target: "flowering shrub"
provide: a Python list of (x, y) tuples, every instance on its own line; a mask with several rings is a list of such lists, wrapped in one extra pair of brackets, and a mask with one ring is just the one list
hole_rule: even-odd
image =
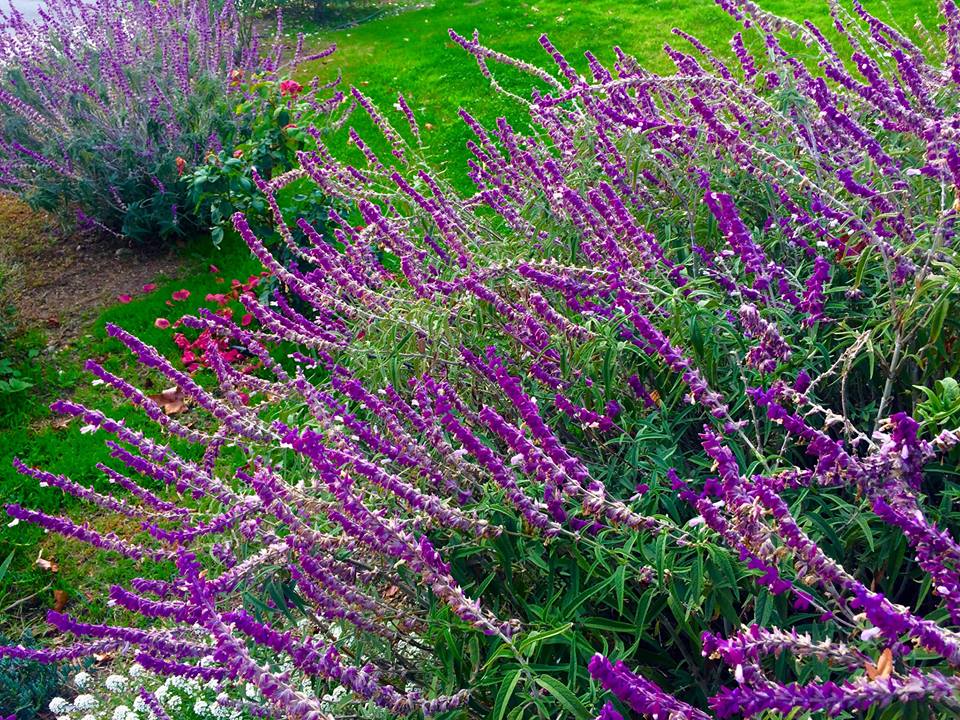
[(202, 162), (206, 155), (238, 141), (253, 113), (236, 111), (243, 84), (253, 75), (277, 79), (282, 51), (279, 28), (275, 45), (263, 54), (255, 41), (240, 43), (241, 21), (231, 1), (214, 14), (207, 0), (176, 1), (112, 0), (91, 5), (82, 0), (59, 0), (45, 5), (41, 18), (30, 23), (15, 8), (0, 16), (0, 56), (4, 68), (0, 80), (0, 154), (3, 166), (0, 185), (21, 195), (34, 205), (149, 245), (196, 230), (198, 224), (188, 200), (184, 172)]
[[(50, 625), (78, 640), (52, 650), (5, 647), (4, 655), (51, 660), (131, 648), (138, 664), (162, 675), (257, 688), (263, 703), (244, 708), (296, 718), (331, 717), (323, 698), (338, 692), (396, 715), (616, 718), (632, 713), (658, 718), (845, 716), (913, 703), (945, 717), (960, 705), (960, 562), (952, 476), (960, 431), (934, 418), (922, 427), (913, 416), (919, 387), (932, 387), (954, 360), (958, 275), (953, 241), (960, 174), (954, 113), (960, 72), (960, 9), (945, 0), (943, 33), (924, 32), (923, 48), (855, 3), (852, 14), (832, 6), (845, 55), (818, 28), (773, 17), (749, 2), (719, 1), (744, 29), (732, 39), (735, 67), (678, 30), (690, 50), (666, 49), (679, 70), (655, 76), (620, 49), (612, 70), (588, 54), (586, 78), (543, 36), (557, 74), (517, 61), (452, 32), (497, 90), (511, 93), (528, 109), (532, 130), (520, 132), (504, 120), (486, 128), (466, 112), (476, 193), (463, 198), (419, 161), (417, 120), (400, 98), (401, 130), (357, 88), (353, 99), (383, 132), (392, 157), (379, 157), (355, 130), (349, 159), (322, 146), (299, 155), (302, 167), (261, 186), (289, 261), (279, 261), (238, 212), (232, 222), (278, 284), (273, 296), (238, 295), (252, 322), (204, 311), (180, 321), (260, 360), (261, 372), (240, 374), (211, 342), (203, 355), (220, 382), (210, 389), (117, 325), (107, 331), (195, 404), (189, 423), (91, 359), (88, 369), (156, 421), (166, 433), (163, 443), (70, 400), (53, 408), (104, 434), (120, 469), (101, 467), (123, 492), (113, 497), (17, 462), (20, 473), (141, 523), (138, 535), (98, 534), (82, 523), (9, 504), (8, 515), (137, 560), (143, 576), (109, 590), (113, 603), (140, 617), (129, 625), (96, 625), (52, 611)], [(344, 205), (330, 216), (331, 239), (301, 219), (299, 243), (275, 199), (284, 184), (307, 181)], [(533, 77), (530, 101), (496, 79), (497, 63)], [(783, 48), (785, 37), (803, 42), (820, 60), (814, 69)]]
[[(319, 100), (320, 94), (339, 85), (339, 79), (322, 85), (315, 79), (308, 88), (291, 79), (259, 78), (244, 87), (244, 101), (237, 106), (237, 112), (251, 116), (243, 135), (231, 148), (209, 153), (204, 162), (185, 176), (190, 206), (210, 228), (214, 244), (219, 245), (230, 226), (230, 217), (236, 212), (242, 212), (260, 233), (271, 233), (274, 228), (273, 214), (260, 189), (264, 183), (295, 169), (298, 165), (297, 154), (315, 145), (314, 135), (324, 121), (344, 100), (344, 92), (336, 90), (327, 99)], [(301, 183), (301, 189), (294, 184), (284, 187), (277, 199), (281, 206), (296, 217), (305, 217), (315, 226), (324, 222), (329, 211), (329, 203), (312, 183)]]

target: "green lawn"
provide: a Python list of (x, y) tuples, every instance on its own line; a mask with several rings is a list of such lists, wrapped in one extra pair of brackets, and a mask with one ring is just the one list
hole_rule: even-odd
[[(510, 0), (438, 1), (434, 7), (385, 18), (349, 30), (308, 32), (310, 44), (319, 47), (335, 41), (341, 49), (331, 60), (303, 68), (302, 75), (332, 78), (340, 67), (347, 83), (355, 84), (387, 111), (401, 90), (418, 114), (433, 159), (461, 184), (465, 183), (465, 142), (471, 135), (456, 114), (462, 106), (486, 123), (503, 114), (520, 121), (516, 105), (493, 93), (472, 60), (447, 37), (448, 27), (469, 35), (477, 27), (485, 43), (508, 54), (546, 66), (549, 60), (536, 41), (542, 31), (583, 70), (582, 52), (591, 49), (605, 62), (612, 61), (614, 44), (635, 55), (650, 68), (667, 72), (672, 68), (660, 49), (667, 40), (682, 49), (686, 41), (671, 36), (671, 27), (682, 27), (724, 52), (735, 25), (710, 0), (601, 0), (517, 2)], [(19, 502), (49, 511), (68, 510), (77, 515), (80, 509), (57, 493), (18, 476), (9, 467), (13, 456), (89, 484), (99, 477), (94, 465), (108, 456), (100, 437), (81, 434), (76, 423), (62, 429), (53, 424), (45, 406), (58, 396), (71, 395), (88, 404), (135, 420), (136, 414), (121, 410), (111, 394), (93, 385), (81, 369), (84, 358), (96, 357), (111, 370), (146, 379), (114, 342), (106, 340), (102, 324), (112, 320), (172, 353), (171, 333), (153, 328), (156, 316), (177, 317), (165, 303), (172, 291), (185, 286), (193, 296), (175, 309), (180, 315), (202, 304), (205, 294), (222, 290), (206, 267), (211, 261), (219, 265), (228, 281), (259, 269), (242, 247), (229, 243), (219, 252), (202, 238), (185, 251), (192, 259), (189, 274), (130, 304), (113, 306), (95, 321), (88, 335), (66, 350), (29, 370), (37, 385), (24, 396), (0, 401), (0, 502)], [(13, 552), (12, 560), (0, 583), (0, 616), (15, 635), (21, 623), (40, 625), (43, 612), (53, 604), (52, 589), (65, 589), (71, 594), (71, 612), (95, 617), (105, 612), (101, 592), (105, 584), (131, 573), (131, 567), (56, 539), (24, 525), (12, 528), (0, 521), (0, 565)], [(809, 17), (826, 26), (826, 3), (818, 0), (767, 0), (766, 7), (798, 19)], [(912, 25), (913, 13), (920, 13), (928, 26), (936, 25), (935, 0), (891, 0), (888, 4), (904, 25)], [(56, 576), (34, 565), (41, 541), (45, 557), (61, 564)], [(357, 119), (356, 128), (372, 139), (369, 125)], [(884, 4), (865, 0), (865, 4), (885, 16)], [(36, 345), (40, 340), (35, 336), (26, 343)], [(342, 143), (344, 132), (332, 142)]]
[[(537, 41), (544, 32), (581, 72), (587, 72), (583, 52), (592, 51), (605, 65), (612, 65), (614, 45), (635, 56), (649, 69), (668, 73), (674, 66), (662, 51), (665, 42), (680, 50), (689, 50), (688, 42), (672, 34), (673, 27), (683, 29), (723, 55), (729, 55), (727, 42), (739, 26), (711, 0), (544, 0), (531, 2), (504, 0), (438, 0), (432, 7), (389, 17), (354, 28), (331, 32), (304, 27), (311, 45), (322, 46), (335, 41), (339, 50), (331, 58), (302, 68), (301, 75), (332, 79), (340, 69), (346, 83), (356, 85), (385, 111), (390, 109), (401, 91), (420, 118), (421, 126), (433, 126), (423, 133), (436, 163), (444, 165), (460, 185), (466, 182), (464, 142), (473, 136), (456, 114), (461, 106), (486, 123), (501, 115), (520, 120), (516, 104), (492, 91), (470, 56), (448, 38), (448, 28), (468, 37), (477, 28), (482, 43), (506, 54), (552, 70), (552, 62)], [(901, 26), (912, 27), (916, 13), (929, 28), (937, 24), (936, 0), (864, 0), (864, 5), (886, 20), (888, 7)], [(824, 29), (831, 29), (827, 0), (759, 0), (766, 9), (798, 20), (811, 19)], [(365, 122), (355, 123), (365, 139), (375, 137)], [(529, 93), (529, 83), (513, 88), (526, 97)], [(404, 121), (396, 114), (398, 126)]]
[[(262, 268), (235, 239), (216, 250), (207, 238), (199, 238), (185, 248), (186, 272), (181, 278), (161, 283), (154, 291), (108, 309), (93, 321), (88, 333), (54, 356), (42, 353), (24, 366), (35, 387), (15, 396), (0, 396), (0, 504), (15, 502), (51, 513), (66, 512), (76, 519), (89, 521), (99, 530), (108, 531), (115, 517), (90, 515), (91, 506), (78, 503), (15, 472), (10, 465), (13, 458), (108, 492), (110, 487), (94, 465), (109, 458), (102, 433), (83, 434), (77, 421), (64, 426), (47, 410), (49, 403), (60, 397), (69, 397), (118, 418), (125, 418), (130, 426), (147, 428), (151, 423), (118, 401), (116, 393), (92, 382), (93, 378), (82, 369), (86, 358), (94, 358), (110, 371), (124, 376), (150, 393), (160, 392), (166, 385), (137, 365), (121, 343), (106, 336), (104, 325), (110, 321), (131, 330), (172, 357), (176, 351), (171, 329), (162, 330), (153, 326), (157, 316), (173, 320), (203, 305), (206, 294), (223, 292), (232, 278), (245, 279)], [(71, 612), (89, 618), (102, 618), (106, 612), (104, 586), (127, 578), (135, 571), (132, 563), (51, 534), (24, 523), (10, 528), (4, 514), (0, 520), (0, 567), (13, 552), (12, 560), (0, 580), (0, 632), (16, 636), (24, 626), (41, 629), (45, 612), (53, 604), (53, 589), (68, 591)], [(13, 357), (43, 346), (37, 331), (18, 341)], [(45, 559), (60, 565), (55, 574), (35, 564), (40, 551)], [(172, 291), (187, 287), (192, 293), (187, 301), (171, 302)], [(225, 283), (219, 283), (209, 267), (212, 262), (221, 268)]]

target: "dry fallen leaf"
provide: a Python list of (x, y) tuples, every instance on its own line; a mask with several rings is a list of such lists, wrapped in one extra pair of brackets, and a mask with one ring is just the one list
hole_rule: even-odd
[(52, 562), (42, 557), (42, 549), (35, 562), (37, 566), (42, 569), (47, 570), (54, 573), (58, 572), (59, 568), (58, 564), (56, 562)]
[(179, 414), (185, 412), (187, 408), (186, 399), (179, 387), (172, 387), (164, 390), (158, 394), (149, 395), (149, 398), (158, 404), (163, 410), (165, 414), (170, 415)]
[(65, 590), (53, 590), (54, 601), (53, 610), (56, 612), (62, 612), (68, 603), (69, 597)]
[(867, 662), (865, 666), (865, 670), (869, 680), (886, 679), (891, 676), (893, 669), (892, 652), (890, 648), (885, 648), (875, 664)]

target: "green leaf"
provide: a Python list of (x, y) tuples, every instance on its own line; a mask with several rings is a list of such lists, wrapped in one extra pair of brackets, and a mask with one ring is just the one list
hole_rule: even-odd
[(14, 556), (15, 551), (11, 551), (0, 566), (0, 581), (2, 581), (6, 574), (8, 570)]
[(856, 512), (853, 517), (855, 521), (861, 529), (871, 552), (875, 551), (875, 544), (873, 534), (865, 518)]
[(947, 314), (950, 304), (948, 295), (944, 295), (937, 305), (930, 320), (930, 342), (935, 343), (938, 339), (941, 333)]
[(625, 584), (626, 578), (626, 565), (621, 565), (617, 570), (613, 576), (616, 582), (616, 593), (617, 597), (618, 613), (622, 615), (624, 607)]
[(692, 613), (700, 606), (701, 595), (703, 586), (703, 579), (704, 573), (702, 556), (697, 552), (691, 570), (689, 594), (687, 600), (687, 612), (684, 618), (689, 618)]
[(553, 696), (573, 716), (581, 720), (590, 720), (591, 715), (576, 695), (559, 681), (549, 675), (535, 678), (536, 683)]
[(582, 627), (611, 632), (617, 632), (632, 633), (636, 632), (637, 626), (633, 623), (599, 617), (594, 617), (586, 619), (582, 623)]
[(497, 694), (492, 715), (492, 720), (501, 720), (506, 712), (509, 700), (515, 689), (521, 675), (521, 669), (517, 668), (512, 674), (505, 676)]
[(569, 622), (562, 625), (543, 631), (533, 633), (526, 638), (518, 645), (518, 652), (523, 653), (549, 638), (564, 634), (572, 628), (573, 623)]

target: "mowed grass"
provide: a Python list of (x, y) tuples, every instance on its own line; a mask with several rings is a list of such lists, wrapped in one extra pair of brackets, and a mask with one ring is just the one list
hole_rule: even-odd
[[(588, 73), (583, 53), (589, 51), (608, 67), (613, 67), (615, 45), (640, 60), (650, 71), (669, 72), (675, 68), (663, 51), (665, 42), (686, 53), (691, 49), (687, 41), (671, 33), (676, 27), (699, 38), (723, 57), (732, 59), (727, 42), (740, 27), (711, 0), (542, 0), (518, 3), (510, 0), (438, 0), (432, 7), (411, 11), (352, 28), (331, 32), (304, 25), (310, 44), (319, 47), (335, 42), (339, 50), (327, 60), (305, 65), (299, 73), (305, 78), (316, 75), (327, 81), (342, 72), (345, 84), (356, 86), (386, 112), (399, 129), (406, 123), (392, 106), (401, 91), (418, 116), (430, 159), (461, 188), (467, 188), (465, 143), (474, 136), (457, 114), (462, 107), (486, 125), (503, 115), (513, 122), (524, 122), (523, 110), (516, 102), (494, 91), (480, 72), (475, 61), (448, 37), (449, 28), (468, 38), (477, 29), (482, 45), (555, 72), (556, 68), (537, 40), (544, 33), (581, 73)], [(939, 23), (936, 0), (864, 0), (864, 5), (881, 18), (893, 20), (910, 35), (916, 16), (931, 30)], [(811, 19), (834, 38), (826, 0), (759, 0), (764, 9), (797, 20)], [(516, 94), (529, 98), (531, 80), (491, 63), (490, 67)], [(376, 132), (360, 116), (352, 122), (365, 140), (378, 147)], [(798, 44), (794, 49), (815, 63), (812, 53)], [(346, 128), (331, 143), (345, 145)]]
[[(403, 119), (391, 107), (401, 91), (417, 113), (431, 160), (462, 188), (467, 188), (465, 142), (473, 136), (457, 114), (461, 106), (487, 125), (503, 114), (516, 124), (524, 121), (517, 103), (493, 92), (474, 61), (447, 36), (448, 27), (468, 36), (477, 28), (482, 42), (509, 55), (550, 68), (551, 62), (536, 40), (544, 32), (581, 72), (585, 72), (584, 51), (591, 50), (606, 64), (612, 63), (615, 44), (639, 59), (649, 70), (670, 71), (673, 67), (661, 49), (666, 42), (686, 51), (686, 42), (670, 33), (675, 26), (687, 30), (727, 57), (727, 40), (738, 27), (710, 0), (601, 0), (517, 2), (510, 0), (439, 1), (432, 7), (381, 19), (350, 29), (327, 31), (305, 26), (310, 45), (318, 48), (335, 41), (340, 49), (331, 59), (302, 68), (301, 76), (331, 79), (340, 69), (346, 83), (358, 86), (402, 127)], [(158, 315), (173, 320), (201, 305), (207, 292), (222, 292), (207, 264), (216, 262), (228, 282), (260, 270), (239, 242), (227, 242), (222, 250), (214, 250), (208, 239), (200, 238), (184, 251), (192, 259), (187, 274), (130, 303), (107, 309), (72, 347), (53, 356), (43, 354), (25, 368), (36, 386), (25, 394), (0, 400), (0, 503), (14, 502), (91, 522), (97, 529), (110, 530), (113, 521), (55, 491), (15, 474), (9, 465), (14, 457), (105, 491), (108, 487), (94, 465), (109, 459), (101, 434), (83, 434), (77, 421), (63, 427), (54, 422), (46, 406), (57, 397), (69, 397), (127, 420), (132, 427), (147, 427), (140, 413), (125, 408), (111, 391), (93, 385), (81, 365), (91, 356), (114, 372), (159, 390), (157, 379), (136, 366), (126, 350), (106, 336), (102, 326), (109, 321), (123, 326), (172, 356), (171, 331), (153, 328)], [(67, 591), (70, 611), (89, 618), (104, 618), (110, 611), (104, 603), (105, 587), (137, 573), (135, 565), (23, 524), (9, 528), (0, 515), (0, 563), (13, 554), (0, 583), (0, 630), (16, 636), (25, 624), (40, 629), (45, 610), (54, 605), (53, 589)], [(865, 0), (866, 7), (909, 28), (917, 14), (929, 28), (938, 24), (934, 0), (892, 0), (886, 4)], [(798, 20), (809, 18), (826, 28), (830, 23), (826, 3), (815, 0), (765, 0), (764, 7)], [(517, 94), (529, 95), (530, 80), (508, 72), (502, 77)], [(351, 121), (366, 139), (382, 148), (372, 127), (359, 115)], [(165, 305), (173, 290), (190, 288), (191, 299), (172, 308)], [(43, 346), (41, 333), (20, 339), (21, 350)], [(41, 550), (45, 559), (58, 563), (57, 574), (35, 564)], [(330, 139), (333, 147), (346, 147), (346, 128)]]
[[(135, 521), (123, 520), (121, 528), (116, 517), (97, 513), (97, 508), (78, 502), (55, 489), (39, 487), (36, 481), (16, 473), (12, 467), (13, 458), (107, 493), (111, 487), (95, 466), (100, 461), (122, 470), (120, 463), (110, 460), (104, 433), (84, 433), (78, 420), (63, 423), (47, 409), (56, 398), (69, 398), (126, 422), (131, 428), (149, 431), (151, 424), (141, 412), (121, 402), (119, 394), (98, 383), (82, 368), (88, 357), (150, 393), (158, 393), (169, 385), (158, 373), (145, 371), (122, 344), (106, 335), (107, 322), (118, 324), (173, 358), (176, 354), (172, 329), (156, 329), (154, 322), (160, 316), (172, 321), (210, 303), (204, 301), (207, 294), (224, 292), (233, 277), (242, 280), (262, 269), (237, 239), (228, 240), (218, 251), (207, 238), (198, 238), (186, 247), (187, 269), (183, 277), (161, 283), (154, 291), (105, 310), (73, 345), (55, 354), (42, 353), (22, 366), (35, 387), (15, 396), (0, 396), (0, 505), (15, 503), (54, 514), (65, 514), (100, 531), (128, 535), (139, 530)], [(16, 637), (24, 627), (41, 628), (45, 611), (54, 605), (54, 589), (67, 592), (70, 612), (93, 619), (105, 617), (107, 587), (138, 573), (135, 564), (23, 523), (10, 527), (4, 514), (0, 514), (0, 566), (13, 554), (0, 581), (0, 632)], [(35, 332), (17, 340), (11, 355), (23, 358), (27, 350), (42, 348), (42, 338)], [(186, 301), (172, 301), (171, 294), (184, 287), (192, 293)], [(55, 573), (36, 562), (41, 552), (43, 559), (58, 565)], [(222, 272), (211, 273), (210, 264), (215, 263)]]

